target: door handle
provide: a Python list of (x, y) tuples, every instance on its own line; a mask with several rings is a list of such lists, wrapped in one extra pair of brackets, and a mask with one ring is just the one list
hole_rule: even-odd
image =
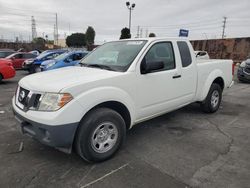
[(172, 77), (174, 79), (181, 78), (181, 75), (176, 75)]

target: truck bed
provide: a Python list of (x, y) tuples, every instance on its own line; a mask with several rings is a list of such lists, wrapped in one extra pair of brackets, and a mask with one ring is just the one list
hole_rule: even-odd
[(202, 60), (197, 60), (197, 69), (198, 78), (197, 89), (196, 100), (197, 98), (199, 102), (200, 101), (204, 100), (204, 97), (203, 93), (206, 92), (207, 89), (209, 89), (208, 84), (209, 77), (213, 78), (212, 77), (213, 74), (217, 74), (222, 75), (220, 76), (224, 78), (224, 88), (225, 88), (229, 87), (232, 81), (232, 66), (233, 62), (232, 60), (212, 59), (208, 60), (204, 60), (200, 59)]

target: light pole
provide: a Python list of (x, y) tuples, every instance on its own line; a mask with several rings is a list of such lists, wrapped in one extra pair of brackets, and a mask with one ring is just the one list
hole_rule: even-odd
[[(131, 29), (131, 15), (132, 11), (135, 7), (135, 3), (130, 4), (130, 2), (126, 2), (126, 5), (129, 10), (129, 30), (132, 30)], [(130, 32), (131, 32), (132, 31), (130, 31)]]

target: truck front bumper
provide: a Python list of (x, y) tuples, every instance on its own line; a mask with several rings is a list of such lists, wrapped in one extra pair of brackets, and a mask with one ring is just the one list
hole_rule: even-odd
[(57, 149), (66, 153), (71, 153), (72, 147), (74, 141), (74, 137), (77, 127), (79, 123), (75, 123), (67, 124), (52, 126), (39, 123), (28, 119), (19, 114), (15, 109), (13, 109), (14, 115), (16, 119), (20, 124), (21, 131), (22, 133), (31, 137), (46, 145), (53, 147)]

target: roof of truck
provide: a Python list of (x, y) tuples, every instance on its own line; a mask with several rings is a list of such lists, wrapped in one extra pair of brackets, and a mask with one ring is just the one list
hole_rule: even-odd
[(125, 39), (121, 39), (127, 41), (127, 40), (129, 41), (133, 40), (131, 41), (138, 40), (144, 40), (151, 41), (166, 40), (180, 40), (184, 41), (183, 40), (187, 41), (189, 40), (185, 37), (149, 37), (145, 38), (135, 38)]

